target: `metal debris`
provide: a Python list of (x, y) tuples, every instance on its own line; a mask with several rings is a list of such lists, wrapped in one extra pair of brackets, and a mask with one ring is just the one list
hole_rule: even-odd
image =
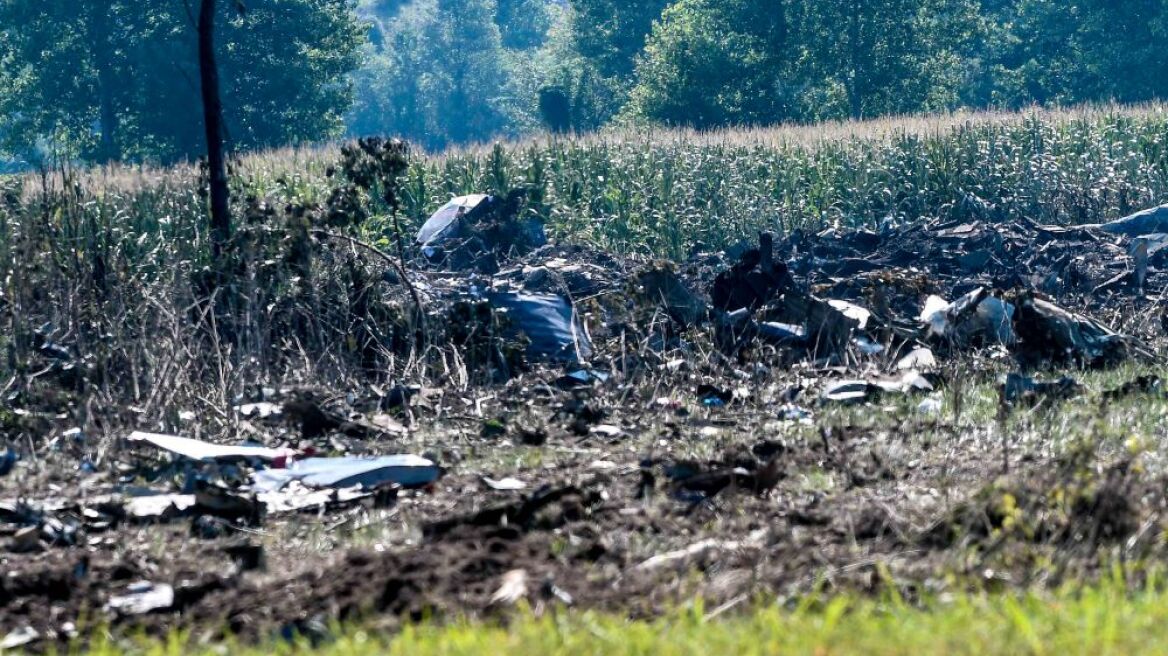
[(500, 479), (494, 479), (483, 475), (482, 479), (484, 484), (490, 489), (498, 491), (515, 491), (524, 489), (528, 486), (522, 481), (513, 477), (508, 477)]
[(298, 481), (308, 488), (348, 488), (359, 486), (370, 489), (389, 483), (394, 483), (406, 487), (420, 487), (432, 483), (440, 477), (442, 470), (430, 460), (419, 456), (406, 454), (366, 458), (362, 457), (310, 458), (292, 462), (287, 468), (262, 470), (253, 473), (253, 488), (258, 491), (271, 492), (279, 490), (292, 481)]
[(508, 606), (516, 604), (528, 594), (528, 575), (525, 569), (513, 569), (503, 574), (498, 587), (489, 600), (490, 605), (501, 605)]
[(516, 336), (522, 335), (528, 339), (527, 354), (534, 359), (545, 358), (558, 361), (585, 362), (592, 356), (592, 344), (572, 305), (560, 296), (517, 292), (492, 292), (486, 295), (492, 306), (507, 313), (509, 330)]
[(1096, 227), (1104, 232), (1132, 237), (1154, 233), (1163, 233), (1168, 232), (1168, 204), (1146, 209), (1118, 219), (1092, 227)]
[(259, 446), (242, 445), (238, 446), (220, 445), (185, 437), (135, 431), (126, 440), (132, 444), (148, 444), (163, 450), (192, 460), (225, 462), (254, 459), (271, 461), (278, 458), (287, 457), (291, 452), (287, 449), (276, 449)]
[(1151, 349), (1134, 338), (1119, 334), (1093, 319), (1066, 310), (1029, 292), (1020, 295), (1017, 301), (1018, 311), (1014, 323), (1020, 342), (1018, 352), (1019, 357), (1029, 364), (1048, 362), (1059, 364), (1072, 363), (1090, 367), (1112, 365), (1134, 358), (1153, 361), (1155, 356)]
[(122, 615), (140, 615), (156, 611), (170, 609), (175, 603), (175, 590), (170, 584), (143, 581), (128, 586), (125, 594), (110, 598), (106, 606), (106, 610)]
[(1040, 381), (1017, 372), (1013, 372), (1007, 375), (1000, 389), (1002, 401), (1007, 405), (1023, 404), (1033, 406), (1044, 400), (1064, 400), (1074, 397), (1082, 391), (1082, 387), (1075, 379), (1065, 376), (1053, 381)]
[(35, 629), (30, 626), (26, 626), (9, 632), (0, 643), (0, 652), (24, 647), (40, 640), (41, 634)]

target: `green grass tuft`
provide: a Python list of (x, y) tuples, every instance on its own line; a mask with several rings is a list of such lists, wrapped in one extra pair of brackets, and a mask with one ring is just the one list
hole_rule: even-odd
[[(234, 646), (228, 650), (234, 654), (311, 653), (334, 656), (394, 655), (399, 656), (515, 654), (565, 655), (613, 654), (666, 656), (726, 654), (1059, 654), (1127, 654), (1160, 653), (1168, 637), (1168, 593), (1152, 590), (1129, 594), (1117, 579), (1090, 588), (1039, 595), (973, 594), (929, 601), (923, 609), (911, 606), (895, 595), (872, 599), (836, 596), (822, 602), (812, 598), (792, 609), (763, 604), (750, 611), (709, 618), (711, 611), (699, 602), (654, 621), (633, 621), (601, 613), (544, 613), (540, 618), (528, 613), (506, 625), (477, 622), (409, 626), (393, 637), (359, 627), (340, 632), (340, 638), (314, 649), (279, 642), (248, 650)], [(94, 652), (103, 656), (135, 652), (154, 655), (226, 653), (222, 645), (195, 649), (176, 637), (164, 643), (142, 644), (128, 650), (112, 645), (99, 646)]]

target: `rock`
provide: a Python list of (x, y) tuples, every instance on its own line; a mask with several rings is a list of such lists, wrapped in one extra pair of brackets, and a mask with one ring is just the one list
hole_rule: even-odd
[(10, 541), (8, 549), (14, 553), (35, 553), (43, 551), (45, 548), (40, 539), (41, 533), (40, 527), (36, 526), (26, 526), (17, 530)]

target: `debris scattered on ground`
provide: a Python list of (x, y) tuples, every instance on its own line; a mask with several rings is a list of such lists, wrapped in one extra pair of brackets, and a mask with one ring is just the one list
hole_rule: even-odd
[(0, 458), (0, 476), (6, 476), (13, 470), (18, 459), (18, 456), (16, 450), (8, 447)]
[(897, 361), (895, 368), (899, 371), (928, 371), (937, 367), (938, 363), (932, 351), (927, 348), (922, 347), (914, 349)]
[(1033, 364), (1037, 362), (1071, 363), (1089, 367), (1113, 365), (1132, 359), (1154, 361), (1156, 356), (1151, 349), (1132, 337), (1118, 334), (1100, 323), (1083, 315), (1067, 311), (1050, 302), (1027, 293), (1018, 298), (1018, 312), (1015, 324), (1021, 343), (1020, 357)]
[(9, 543), (8, 550), (13, 553), (31, 553), (43, 550), (43, 545), (41, 542), (41, 531), (39, 527), (35, 526), (26, 526), (17, 530), (13, 535)]
[(175, 601), (175, 590), (168, 584), (143, 581), (130, 585), (123, 595), (111, 597), (106, 606), (106, 610), (123, 615), (139, 615), (171, 608)]
[(1008, 405), (1021, 404), (1033, 406), (1044, 400), (1058, 401), (1072, 398), (1080, 393), (1082, 388), (1079, 383), (1072, 378), (1065, 376), (1053, 381), (1040, 381), (1016, 372), (1007, 375), (1001, 389), (1002, 401)]
[[(679, 500), (691, 503), (711, 499), (724, 491), (739, 492), (748, 492), (758, 495), (766, 495), (786, 476), (783, 464), (777, 457), (778, 451), (770, 452), (763, 450), (758, 453), (730, 458), (723, 462), (705, 464), (688, 461), (682, 461), (664, 464), (662, 473), (669, 479), (672, 495)], [(642, 490), (641, 494), (651, 493), (654, 486), (650, 481), (655, 480), (648, 462), (642, 464), (643, 483), (647, 488)]]
[(824, 390), (820, 398), (825, 401), (839, 403), (856, 403), (866, 401), (874, 392), (874, 386), (863, 380), (845, 380), (833, 384)]
[(514, 337), (524, 337), (527, 341), (527, 355), (533, 359), (547, 358), (554, 360), (574, 362), (586, 362), (592, 355), (591, 343), (572, 306), (565, 299), (552, 295), (541, 295), (517, 292), (494, 292), (487, 297), (493, 307), (505, 312), (507, 330)]
[(895, 378), (875, 378), (868, 380), (844, 380), (829, 385), (821, 395), (822, 401), (836, 403), (858, 403), (870, 400), (882, 394), (904, 395), (913, 393), (934, 391), (934, 384), (916, 370), (910, 370)]
[(167, 493), (157, 493), (155, 494), (129, 495), (125, 503), (125, 510), (130, 517), (140, 521), (152, 520), (163, 521), (183, 515), (196, 505), (195, 494)]
[(393, 455), (370, 458), (358, 457), (310, 458), (292, 461), (286, 468), (258, 470), (253, 475), (254, 489), (265, 492), (278, 491), (294, 480), (310, 488), (348, 488), (359, 486), (368, 489), (375, 489), (390, 482), (405, 487), (421, 487), (433, 483), (442, 473), (442, 469), (428, 459), (413, 455)]
[(939, 415), (944, 406), (942, 399), (935, 396), (931, 396), (922, 400), (917, 406), (917, 410), (920, 414), (928, 416)]
[(1102, 394), (1102, 398), (1107, 401), (1112, 401), (1138, 394), (1155, 394), (1163, 396), (1165, 392), (1161, 377), (1153, 375), (1141, 375), (1132, 380), (1128, 381), (1113, 389), (1105, 390)]
[(534, 217), (522, 215), (525, 194), (522, 189), (516, 189), (505, 196), (469, 195), (454, 198), (431, 216), (417, 233), (416, 242), (425, 258), (434, 263), (441, 263), (457, 270), (476, 269), (487, 272), (497, 272), (500, 258), (525, 253), (546, 243), (547, 239), (542, 222)]
[(1094, 226), (1104, 232), (1134, 237), (1156, 233), (1168, 233), (1168, 205), (1155, 206), (1109, 222)]
[(700, 541), (684, 548), (656, 555), (638, 564), (636, 570), (653, 570), (686, 563), (710, 553), (720, 554), (727, 552), (748, 549), (756, 549), (762, 546), (767, 533), (767, 529), (758, 529), (742, 540), (723, 540), (712, 538)]
[(870, 313), (858, 306), (843, 300), (823, 300), (808, 293), (795, 282), (786, 265), (774, 259), (773, 235), (762, 233), (759, 248), (746, 250), (729, 269), (717, 275), (710, 287), (710, 294), (714, 307), (724, 311), (717, 325), (723, 334), (722, 340), (734, 353), (755, 337), (776, 345), (804, 350), (813, 357), (839, 357), (857, 328), (868, 323)]
[(770, 233), (763, 233), (760, 237), (759, 248), (745, 251), (729, 269), (717, 275), (712, 285), (710, 293), (714, 306), (726, 312), (731, 312), (743, 309), (755, 311), (795, 285), (784, 262), (775, 260), (773, 237)]
[[(0, 622), (7, 646), (57, 640), (67, 614), (105, 607), (117, 629), (212, 627), (250, 635), (326, 635), (329, 622), (369, 611), (407, 618), (508, 608), (521, 601), (617, 607), (633, 595), (656, 608), (678, 589), (675, 571), (696, 571), (713, 580), (759, 566), (772, 585), (797, 590), (810, 571), (849, 575), (857, 553), (898, 554), (937, 513), (936, 471), (961, 484), (975, 479), (985, 455), (940, 461), (917, 431), (957, 431), (966, 364), (990, 381), (1011, 367), (1000, 388), (1003, 407), (1038, 407), (1083, 393), (1078, 381), (1043, 370), (1060, 366), (1103, 367), (1154, 359), (1148, 318), (1168, 288), (1168, 227), (1145, 218), (1111, 226), (1068, 228), (964, 218), (870, 231), (831, 229), (760, 235), (757, 242), (714, 254), (697, 248), (686, 262), (668, 263), (546, 243), (521, 195), (459, 197), (434, 215), (418, 235), (415, 251), (377, 288), (426, 329), (390, 337), (375, 345), (401, 363), (335, 390), (251, 381), (236, 396), (196, 399), (162, 413), (157, 398), (127, 411), (116, 425), (142, 429), (112, 449), (116, 432), (84, 412), (74, 396), (50, 411), (22, 401), (4, 420), (47, 436), (43, 445), (10, 438), (0, 457), (6, 501), (0, 503), (0, 534), (15, 576), (0, 585), (11, 610)], [(66, 378), (83, 359), (76, 338), (49, 325), (32, 336), (38, 384)], [(345, 552), (337, 568), (288, 568), (308, 531), (330, 550), (375, 525), (374, 546)], [(121, 540), (177, 536), (193, 545), (152, 560), (122, 562)], [(1164, 392), (1159, 378), (1144, 375), (1103, 393), (1104, 401)], [(1083, 502), (1124, 510), (1122, 489), (1092, 490)], [(1006, 524), (1000, 507), (982, 504), (961, 521)], [(417, 373), (418, 346), (441, 361), (438, 375)], [(1099, 531), (1134, 536), (1126, 517), (1118, 528), (1101, 519)], [(875, 413), (893, 418), (896, 428), (873, 427)], [(261, 580), (239, 575), (272, 562)]]
[(434, 212), (423, 225), (417, 234), (416, 243), (427, 257), (435, 257), (443, 242), (457, 238), (462, 229), (461, 222), (469, 210), (472, 210), (489, 197), (478, 193), (454, 198)]
[(9, 632), (0, 643), (0, 651), (17, 649), (32, 644), (41, 638), (40, 632), (30, 626), (26, 626)]
[(500, 479), (495, 479), (484, 476), (482, 480), (487, 487), (493, 490), (500, 491), (515, 491), (524, 489), (528, 486), (522, 481), (513, 477), (507, 477)]
[(505, 573), (501, 578), (499, 587), (492, 595), (489, 601), (490, 605), (504, 605), (509, 606), (514, 605), (527, 596), (528, 592), (527, 582), (529, 577), (525, 569), (514, 569)]
[(979, 287), (951, 303), (935, 295), (927, 298), (919, 319), (926, 327), (925, 338), (942, 338), (965, 344), (1000, 345), (1010, 346), (1016, 341), (1012, 325), (1015, 310), (1012, 305), (989, 295), (989, 289)]
[(262, 402), (246, 403), (235, 406), (235, 409), (242, 417), (250, 419), (268, 419), (278, 417), (282, 414), (283, 410), (282, 406), (273, 402), (260, 401)]
[(133, 432), (126, 439), (131, 444), (149, 444), (163, 450), (192, 460), (226, 462), (253, 459), (270, 461), (280, 458), (286, 458), (292, 453), (288, 450), (246, 445), (237, 446), (221, 445), (184, 437), (142, 432)]
[(642, 295), (649, 304), (658, 304), (664, 308), (668, 315), (683, 326), (697, 325), (708, 317), (710, 311), (705, 301), (693, 293), (677, 273), (674, 267), (668, 264), (655, 264), (641, 270), (637, 275), (636, 281)]
[(563, 389), (571, 389), (584, 386), (590, 386), (595, 384), (607, 382), (611, 376), (608, 373), (596, 370), (586, 369), (577, 369), (563, 375), (556, 380), (557, 386)]

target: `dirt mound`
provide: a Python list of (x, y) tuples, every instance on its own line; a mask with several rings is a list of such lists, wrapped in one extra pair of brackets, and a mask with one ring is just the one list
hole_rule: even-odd
[[(186, 610), (181, 624), (221, 628), (230, 634), (252, 640), (300, 633), (313, 639), (314, 633), (334, 620), (349, 620), (379, 616), (416, 621), (486, 611), (504, 573), (521, 568), (540, 582), (551, 569), (548, 540), (528, 535), (516, 528), (499, 527), (464, 531), (415, 550), (402, 553), (349, 552), (342, 557), (325, 562), (294, 578), (240, 587), (205, 597), (200, 603)], [(159, 622), (172, 625), (174, 617)]]

